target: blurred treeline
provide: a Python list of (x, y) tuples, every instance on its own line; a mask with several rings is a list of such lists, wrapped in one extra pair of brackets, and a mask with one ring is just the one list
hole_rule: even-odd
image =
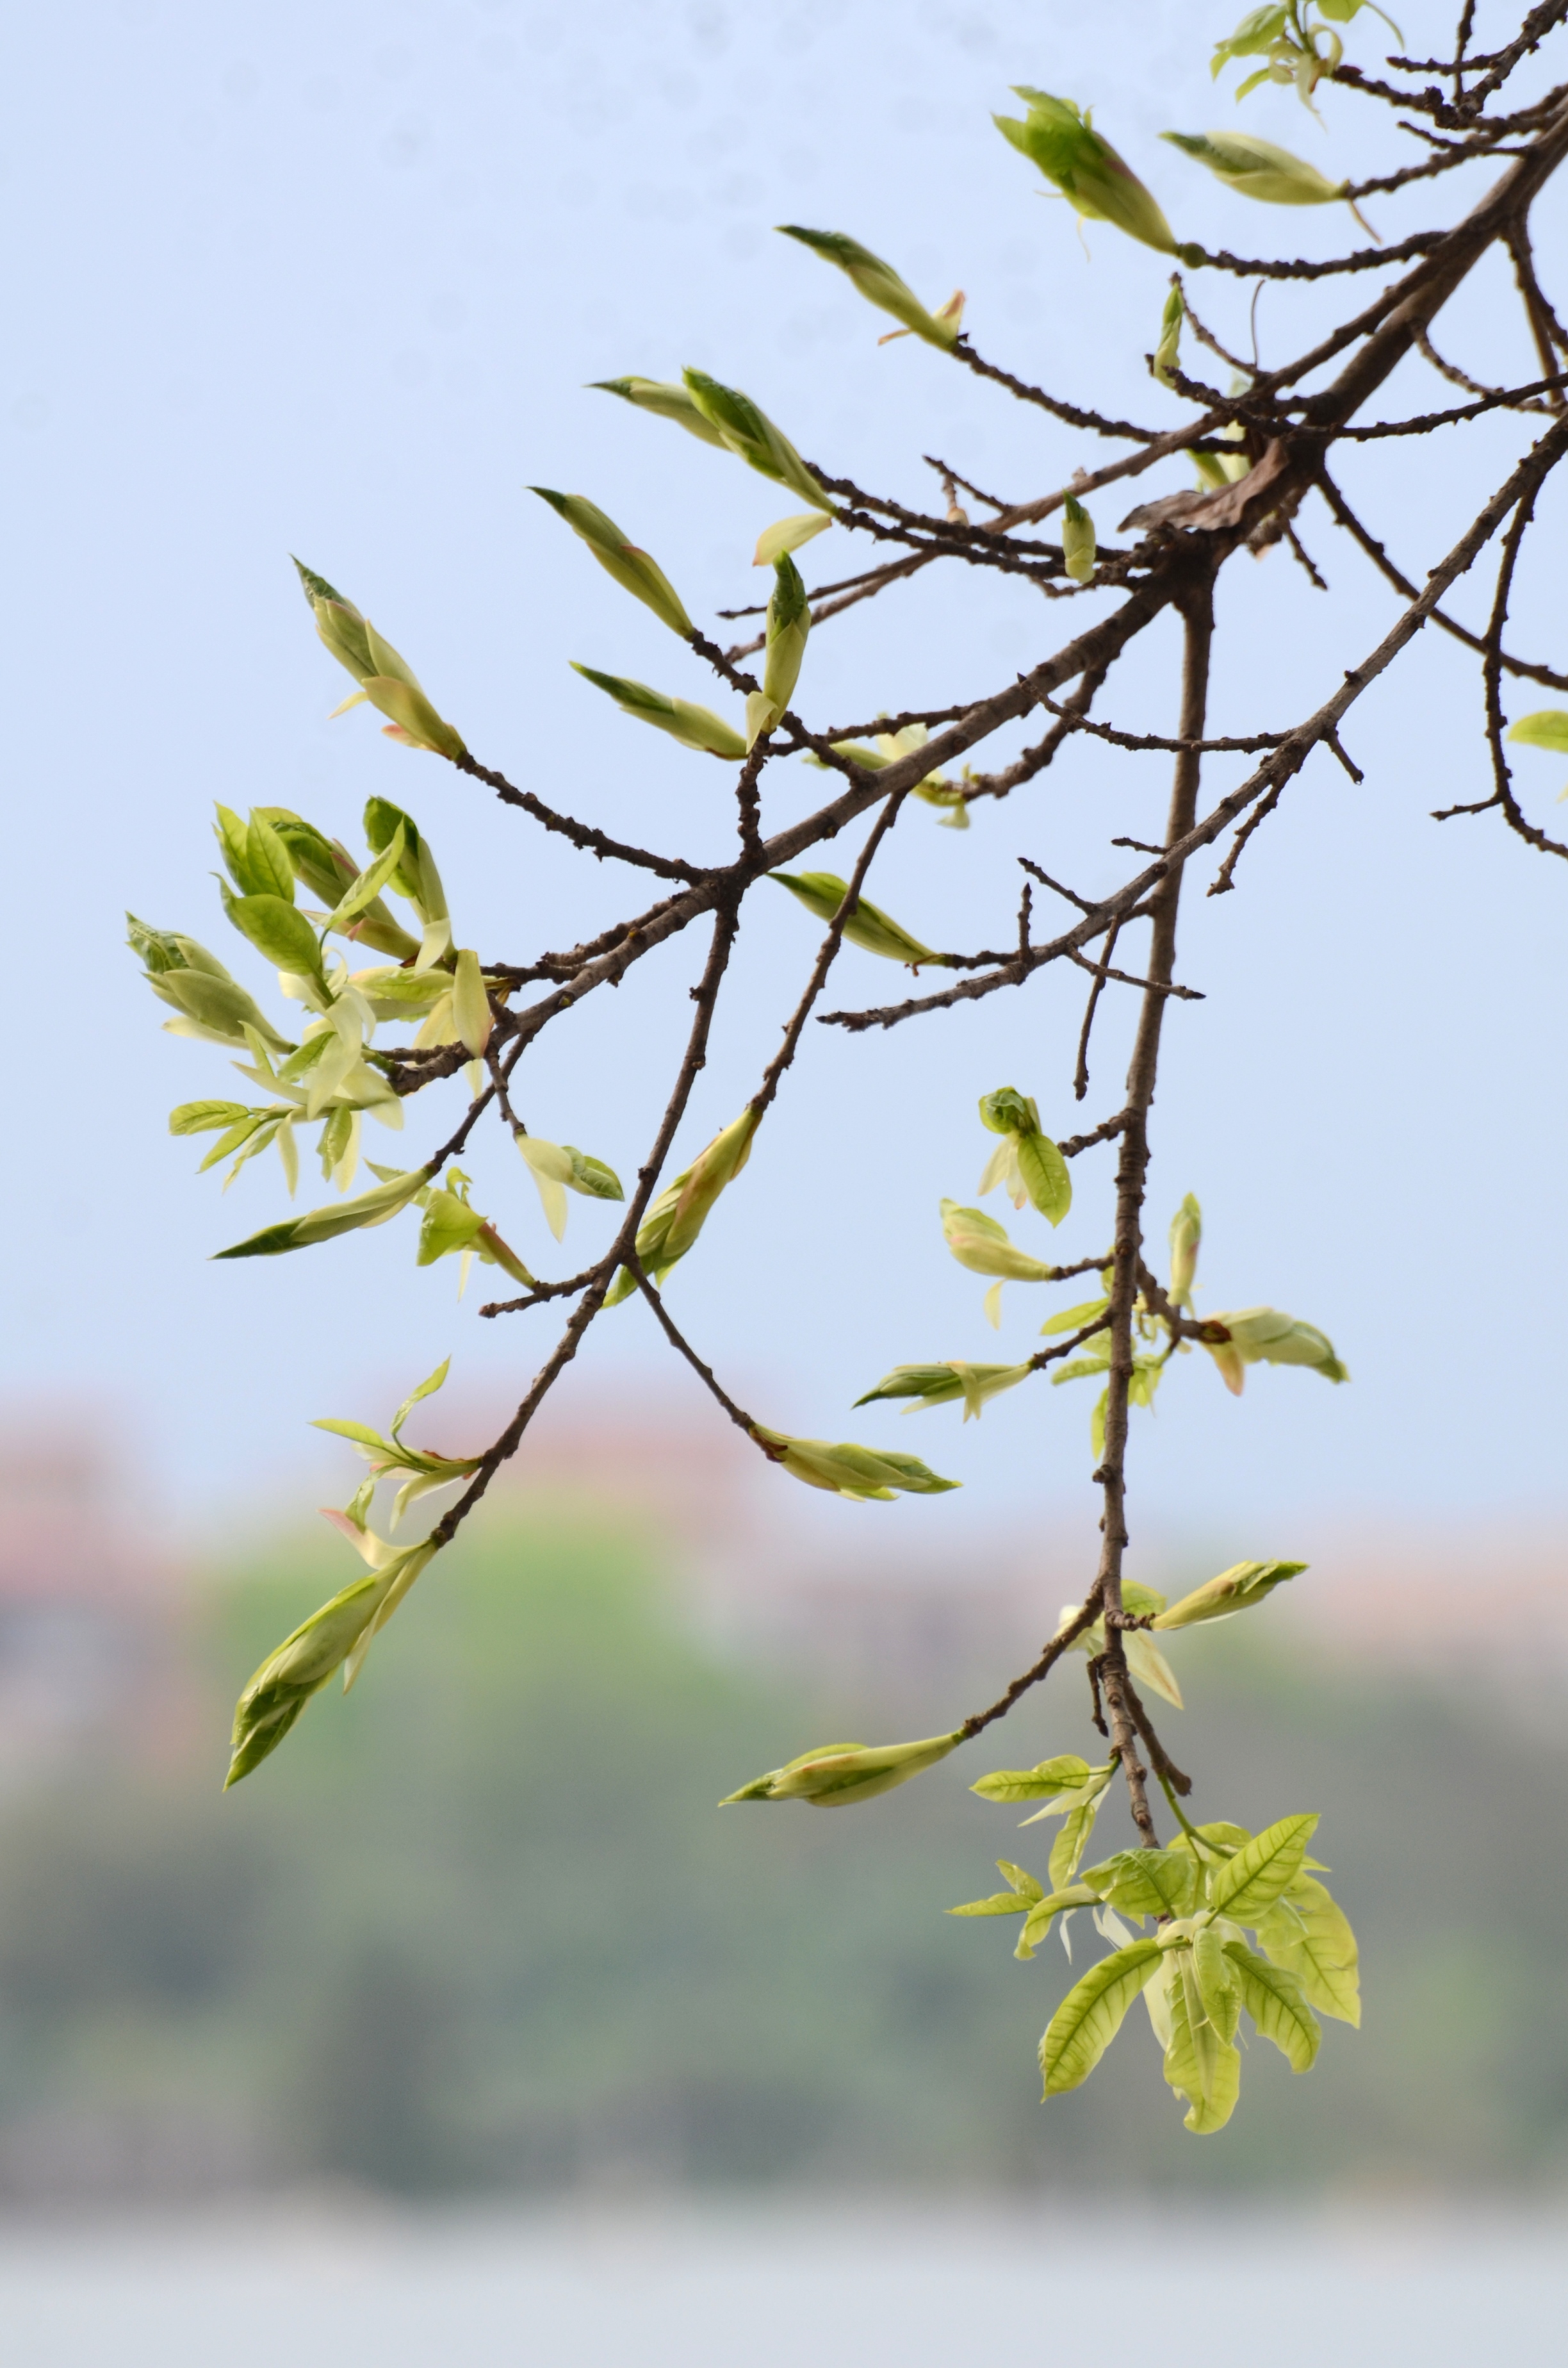
[(1177, 1755), (1201, 1772), (1200, 1810), (1257, 1824), (1302, 1807), (1324, 1813), (1318, 1849), (1362, 1935), (1366, 2030), (1329, 2024), (1318, 2070), (1293, 2080), (1271, 2048), (1252, 2048), (1237, 2121), (1217, 2139), (1187, 2137), (1140, 2010), (1085, 2093), (1041, 2107), (1032, 2051), (1070, 1973), (1054, 1941), (1031, 1966), (1012, 1962), (1013, 1924), (949, 1921), (944, 1907), (994, 1888), (993, 1860), (1016, 1855), (1042, 1871), (1051, 1835), (970, 1795), (976, 1774), (1089, 1743), (1077, 1663), (1004, 1730), (896, 1794), (836, 1814), (764, 1804), (714, 1812), (721, 1793), (814, 1741), (930, 1730), (965, 1706), (933, 1675), (930, 1701), (845, 1702), (827, 1676), (720, 1651), (645, 1538), (512, 1510), (444, 1560), (376, 1646), (356, 1693), (319, 1699), (282, 1751), (227, 1798), (218, 1793), (228, 1705), (255, 1661), (344, 1577), (330, 1550), (299, 1545), (203, 1594), (192, 1736), (157, 1755), (108, 1753), (0, 1802), (0, 2185), (8, 2195), (206, 2192), (225, 2187), (338, 2181), (419, 2195), (673, 2183), (790, 2181), (862, 2190), (907, 2182), (1252, 2188), (1257, 2181), (1400, 2186), (1555, 2182), (1568, 2167), (1568, 2047), (1561, 2005), (1568, 1943), (1568, 1756), (1517, 1725), (1501, 1693), (1468, 1702), (1378, 1669), (1337, 1673), (1283, 1649), (1270, 1614), (1189, 1641), (1181, 1664), (1192, 1707), (1166, 1720)]

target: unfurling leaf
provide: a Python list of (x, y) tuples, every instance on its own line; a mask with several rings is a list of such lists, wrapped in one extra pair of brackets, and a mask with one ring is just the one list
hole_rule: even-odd
[(1321, 2040), (1321, 2029), (1294, 1971), (1254, 1954), (1240, 1941), (1227, 1943), (1224, 1952), (1237, 1977), (1242, 2005), (1263, 2037), (1271, 2041), (1286, 2056), (1294, 2073), (1305, 2073), (1315, 2060)]
[(1055, 1143), (1041, 1130), (1037, 1103), (1009, 1087), (983, 1097), (979, 1105), (983, 1124), (1004, 1139), (985, 1167), (977, 1189), (983, 1197), (1001, 1183), (1018, 1210), (1028, 1201), (1054, 1227), (1068, 1212), (1072, 1204), (1072, 1183), (1067, 1165)]
[(1200, 1873), (1191, 1855), (1166, 1850), (1136, 1849), (1119, 1851), (1098, 1866), (1085, 1870), (1080, 1879), (1105, 1903), (1121, 1914), (1134, 1917), (1179, 1918), (1189, 1915), (1197, 1902)]
[(1223, 1328), (1225, 1339), (1205, 1343), (1233, 1394), (1241, 1395), (1246, 1365), (1259, 1361), (1308, 1367), (1333, 1383), (1347, 1382), (1349, 1375), (1326, 1336), (1315, 1326), (1270, 1307), (1264, 1306), (1216, 1314), (1206, 1320)]
[(221, 881), (220, 891), (229, 921), (279, 971), (306, 977), (320, 977), (323, 970), (323, 956), (315, 929), (292, 903), (269, 894), (235, 897)]
[(234, 1715), (231, 1760), (224, 1789), (240, 1781), (278, 1747), (312, 1697), (356, 1653), (361, 1660), (364, 1647), (401, 1602), (438, 1549), (427, 1543), (395, 1554), (347, 1587), (297, 1628), (256, 1670), (241, 1694)]
[(891, 1500), (898, 1492), (928, 1495), (949, 1491), (961, 1485), (937, 1476), (919, 1458), (886, 1451), (876, 1451), (850, 1442), (835, 1443), (779, 1434), (757, 1424), (752, 1433), (772, 1461), (804, 1484), (858, 1501)]
[(1234, 2044), (1224, 2039), (1206, 2010), (1190, 1947), (1171, 1951), (1162, 1974), (1171, 2034), (1165, 2055), (1165, 2077), (1173, 2089), (1190, 2101), (1184, 2126), (1197, 2134), (1212, 2134), (1226, 2125), (1239, 2095), (1240, 2055)]
[(792, 225), (778, 225), (780, 231), (842, 269), (867, 301), (900, 321), (904, 326), (880, 341), (885, 343), (901, 335), (913, 334), (945, 349), (956, 341), (961, 321), (963, 298), (959, 292), (937, 313), (929, 313), (893, 268), (846, 234), (812, 231)]
[(383, 1224), (403, 1208), (427, 1185), (432, 1170), (424, 1167), (393, 1175), (378, 1185), (372, 1191), (267, 1227), (215, 1256), (222, 1259), (277, 1255), (325, 1241), (346, 1232)]
[[(681, 1172), (655, 1200), (637, 1235), (634, 1247), (639, 1262), (656, 1286), (695, 1243), (722, 1192), (739, 1176), (748, 1161), (760, 1113), (750, 1105), (704, 1148), (687, 1170)], [(619, 1304), (638, 1290), (636, 1279), (628, 1268), (621, 1269), (606, 1298), (606, 1306)]]
[(687, 368), (683, 373), (685, 385), (699, 414), (715, 432), (717, 440), (759, 472), (790, 487), (817, 509), (832, 511), (832, 500), (788, 438), (750, 398), (700, 370)]
[(1346, 182), (1332, 183), (1310, 164), (1269, 142), (1247, 133), (1222, 131), (1193, 136), (1167, 131), (1160, 136), (1207, 167), (1230, 189), (1267, 202), (1293, 205), (1330, 203), (1345, 196)]
[(1263, 1601), (1275, 1587), (1300, 1575), (1309, 1566), (1303, 1563), (1277, 1561), (1240, 1563), (1197, 1588), (1158, 1615), (1153, 1623), (1156, 1629), (1172, 1630), (1227, 1617)]
[(827, 529), (834, 522), (831, 516), (815, 510), (790, 516), (776, 521), (760, 534), (756, 546), (753, 564), (758, 566), (775, 563), (782, 556), (792, 553)]
[[(304, 593), (315, 617), (319, 639), (359, 685), (359, 694), (390, 717), (389, 734), (412, 746), (456, 758), (467, 753), (460, 736), (433, 708), (406, 661), (344, 597), (296, 560)], [(344, 706), (358, 703), (353, 697)]]
[(1555, 753), (1568, 755), (1568, 709), (1551, 709), (1535, 712), (1510, 725), (1506, 736), (1512, 743), (1549, 749)]
[(209, 1100), (193, 1102), (179, 1106), (169, 1113), (168, 1129), (171, 1135), (179, 1136), (227, 1129), (251, 1115), (245, 1105), (226, 1101)]
[(938, 1365), (897, 1367), (878, 1384), (853, 1403), (858, 1406), (881, 1399), (906, 1398), (913, 1402), (908, 1412), (963, 1398), (965, 1420), (979, 1417), (990, 1398), (1027, 1379), (1032, 1368), (1027, 1363), (1011, 1366), (965, 1363), (961, 1360), (951, 1360)]
[(1095, 1771), (1076, 1755), (1060, 1755), (1028, 1770), (998, 1770), (980, 1779), (970, 1788), (984, 1799), (1006, 1804), (1048, 1798), (1080, 1790)]
[(984, 1212), (944, 1199), (939, 1204), (944, 1237), (953, 1258), (970, 1271), (1005, 1281), (1046, 1281), (1054, 1279), (1055, 1269), (1015, 1247), (1003, 1226)]
[(1108, 221), (1134, 238), (1165, 253), (1178, 252), (1167, 222), (1151, 193), (1099, 133), (1094, 131), (1088, 115), (1073, 101), (1026, 86), (1014, 86), (1028, 108), (1026, 120), (997, 116), (993, 119), (1007, 141), (1028, 158), (1083, 218)]
[(1043, 1885), (1027, 1871), (1009, 1861), (996, 1861), (998, 1868), (1011, 1887), (1007, 1893), (994, 1895), (985, 1899), (965, 1904), (945, 1912), (960, 1916), (993, 1916), (1009, 1913), (1026, 1913), (1044, 1896)]
[(1278, 1902), (1255, 1927), (1259, 1944), (1271, 1963), (1291, 1973), (1300, 1983), (1304, 1998), (1319, 2012), (1359, 2027), (1358, 1949), (1347, 1918), (1324, 1885), (1305, 1872), (1297, 1875)]

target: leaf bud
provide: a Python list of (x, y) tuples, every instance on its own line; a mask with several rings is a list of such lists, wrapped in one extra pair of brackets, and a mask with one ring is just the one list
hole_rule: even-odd
[(427, 1542), (389, 1557), (335, 1596), (291, 1634), (254, 1672), (236, 1703), (225, 1790), (246, 1775), (281, 1742), (312, 1695), (324, 1686), (338, 1668), (349, 1664), (348, 1676), (356, 1675), (369, 1645), (439, 1549)]
[(718, 1805), (729, 1805), (750, 1800), (801, 1800), (813, 1806), (845, 1805), (886, 1793), (942, 1760), (964, 1739), (961, 1728), (950, 1734), (892, 1746), (869, 1748), (854, 1744), (819, 1747), (726, 1796)]
[(343, 596), (296, 560), (295, 564), (315, 618), (319, 638), (358, 683), (360, 690), (334, 712), (339, 713), (365, 699), (391, 719), (385, 732), (404, 745), (457, 758), (467, 753), (459, 734), (437, 714), (405, 660)]
[(659, 381), (634, 375), (607, 381), (591, 382), (594, 390), (613, 393), (635, 407), (669, 419), (708, 444), (725, 450), (725, 438), (699, 407), (685, 384)]
[(832, 511), (833, 502), (789, 439), (749, 397), (697, 370), (687, 369), (682, 376), (699, 414), (711, 425), (723, 445), (761, 473), (790, 486), (816, 509)]
[(649, 553), (631, 543), (616, 523), (585, 496), (563, 494), (534, 485), (529, 488), (556, 511), (575, 532), (606, 572), (680, 637), (688, 641), (695, 631), (676, 592)]
[[(945, 958), (912, 937), (900, 924), (862, 895), (842, 927), (842, 938), (866, 951), (917, 968), (921, 964), (942, 966)], [(848, 893), (847, 883), (838, 876), (824, 872), (790, 873), (779, 871), (767, 875), (787, 888), (814, 916), (830, 925)]]
[(1082, 584), (1092, 580), (1095, 571), (1096, 548), (1095, 528), (1089, 513), (1074, 495), (1068, 495), (1064, 500), (1062, 513), (1062, 547), (1065, 570), (1071, 580)]
[(1167, 295), (1162, 313), (1160, 336), (1153, 357), (1153, 375), (1167, 387), (1171, 382), (1170, 375), (1177, 361), (1182, 326), (1185, 316), (1185, 305), (1182, 290), (1178, 285), (1173, 284)]
[(750, 694), (747, 700), (747, 747), (774, 728), (787, 711), (800, 676), (812, 620), (802, 579), (787, 552), (775, 560), (776, 581), (767, 609), (764, 680), (760, 691)]
[(1110, 222), (1131, 236), (1164, 253), (1176, 252), (1176, 242), (1162, 211), (1148, 189), (1105, 139), (1092, 129), (1091, 117), (1074, 102), (1026, 86), (1014, 86), (1029, 108), (1026, 121), (998, 116), (993, 119), (1008, 142), (1032, 161), (1082, 217)]
[(961, 321), (963, 298), (960, 292), (937, 314), (928, 311), (892, 268), (852, 238), (842, 233), (813, 231), (792, 225), (778, 225), (779, 231), (842, 269), (866, 300), (901, 322), (903, 327), (879, 341), (884, 344), (900, 336), (913, 334), (940, 347), (950, 348), (956, 340)]
[(1175, 1307), (1190, 1309), (1193, 1304), (1192, 1292), (1202, 1230), (1201, 1209), (1195, 1195), (1187, 1194), (1172, 1221), (1169, 1235), (1171, 1256), (1169, 1294)]
[(1274, 143), (1249, 133), (1221, 131), (1199, 135), (1165, 131), (1161, 137), (1209, 168), (1227, 188), (1264, 202), (1298, 205), (1328, 203), (1345, 197), (1346, 181), (1331, 182), (1312, 165)]
[(574, 661), (574, 670), (614, 699), (623, 712), (665, 732), (687, 747), (733, 762), (744, 757), (747, 744), (742, 734), (708, 708), (662, 693), (634, 680), (606, 674)]
[[(732, 1121), (654, 1201), (635, 1238), (636, 1256), (644, 1271), (656, 1285), (696, 1242), (719, 1196), (746, 1166), (760, 1114), (749, 1104), (735, 1121)], [(639, 1289), (630, 1269), (622, 1269), (607, 1296), (606, 1306), (618, 1304)]]
[(970, 1271), (1004, 1280), (1047, 1281), (1054, 1278), (1055, 1269), (1014, 1246), (1003, 1225), (983, 1212), (945, 1199), (939, 1202), (944, 1236), (952, 1257)]

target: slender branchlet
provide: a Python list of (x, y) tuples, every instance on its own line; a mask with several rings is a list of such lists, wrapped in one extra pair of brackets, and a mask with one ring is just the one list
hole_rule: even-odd
[[(415, 1211), (419, 1263), (479, 1257), (521, 1287), (480, 1307), (488, 1319), (569, 1304), (564, 1325), (499, 1436), (460, 1458), (407, 1447), (402, 1428), (443, 1366), (380, 1432), (343, 1422), (371, 1470), (340, 1520), (369, 1567), (264, 1661), (239, 1700), (230, 1782), (256, 1768), (339, 1667), (352, 1682), (374, 1636), (484, 1497), (601, 1316), (633, 1299), (781, 1485), (788, 1476), (864, 1504), (955, 1486), (902, 1450), (784, 1434), (742, 1406), (670, 1306), (669, 1278), (687, 1255), (727, 1255), (703, 1227), (722, 1194), (744, 1206), (747, 1162), (774, 1158), (772, 1109), (811, 1047), (916, 1022), (1056, 974), (1084, 999), (1073, 1074), (975, 1089), (992, 1152), (979, 1197), (1004, 1186), (1036, 1247), (980, 1208), (941, 1201), (945, 1249), (1000, 1295), (1094, 1275), (1096, 1296), (1047, 1316), (1048, 1345), (1009, 1363), (953, 1359), (899, 1366), (857, 1401), (982, 1408), (1016, 1388), (1091, 1379), (1100, 1550), (1043, 1647), (985, 1709), (918, 1743), (810, 1750), (730, 1797), (845, 1804), (891, 1790), (1002, 1720), (1074, 1653), (1087, 1656), (1091, 1725), (1109, 1747), (1103, 1765), (1069, 1753), (979, 1780), (983, 1799), (1041, 1801), (1062, 1817), (1045, 1883), (1005, 1860), (1009, 1890), (956, 1912), (1023, 1915), (1025, 1957), (1059, 1913), (1089, 1904), (1114, 1948), (1070, 1989), (1040, 2044), (1047, 2095), (1078, 2084), (1142, 1987), (1191, 2130), (1221, 2128), (1235, 2099), (1240, 2012), (1305, 2069), (1323, 2013), (1356, 2020), (1355, 1941), (1304, 1856), (1314, 1816), (1286, 1816), (1259, 1834), (1187, 1810), (1203, 1781), (1177, 1767), (1147, 1704), (1181, 1700), (1160, 1635), (1256, 1604), (1303, 1565), (1243, 1560), (1174, 1606), (1135, 1576), (1131, 1513), (1136, 1421), (1176, 1361), (1241, 1395), (1249, 1368), (1294, 1365), (1336, 1383), (1349, 1377), (1326, 1334), (1272, 1307), (1199, 1314), (1199, 1201), (1186, 1195), (1164, 1248), (1149, 1218), (1151, 1164), (1165, 1030), (1203, 989), (1176, 973), (1183, 891), (1222, 847), (1208, 894), (1234, 890), (1240, 856), (1322, 748), (1358, 784), (1344, 719), (1430, 622), (1474, 655), (1490, 793), (1442, 808), (1438, 819), (1494, 814), (1530, 851), (1568, 857), (1534, 817), (1539, 776), (1514, 778), (1508, 745), (1568, 753), (1568, 708), (1508, 718), (1507, 685), (1568, 686), (1508, 621), (1549, 479), (1568, 452), (1568, 336), (1531, 234), (1531, 209), (1568, 155), (1568, 86), (1522, 74), (1568, 26), (1568, 0), (1532, 6), (1500, 49), (1476, 54), (1467, 0), (1447, 57), (1358, 63), (1336, 28), (1376, 14), (1288, 0), (1217, 41), (1215, 69), (1392, 110), (1410, 161), (1339, 185), (1291, 153), (1245, 133), (1170, 136), (1238, 196), (1281, 204), (1373, 207), (1389, 234), (1324, 257), (1241, 255), (1177, 242), (1156, 198), (1074, 101), (1023, 85), (1003, 135), (1075, 211), (1158, 256), (1148, 319), (1126, 324), (1128, 359), (1185, 411), (1165, 428), (1096, 411), (985, 353), (958, 296), (932, 312), (894, 269), (842, 232), (789, 231), (948, 367), (1025, 407), (1039, 460), (1012, 498), (986, 493), (945, 457), (905, 499), (809, 461), (750, 397), (706, 374), (606, 381), (607, 390), (772, 480), (794, 507), (757, 544), (769, 597), (716, 612), (760, 630), (726, 650), (692, 620), (661, 564), (586, 496), (534, 489), (598, 564), (680, 643), (678, 693), (582, 666), (589, 691), (674, 739), (710, 788), (727, 767), (735, 829), (717, 860), (625, 840), (477, 757), (366, 616), (323, 578), (299, 569), (320, 638), (403, 746), (425, 752), (613, 876), (652, 874), (657, 899), (564, 951), (518, 947), (492, 961), (463, 946), (420, 821), (380, 796), (366, 810), (363, 861), (285, 808), (218, 814), (226, 917), (290, 986), (287, 1031), (194, 939), (132, 922), (131, 943), (176, 1030), (238, 1049), (265, 1101), (182, 1104), (172, 1131), (221, 1135), (206, 1164), (277, 1148), (291, 1193), (305, 1125), (340, 1198), (262, 1228), (222, 1256), (277, 1256)], [(1210, 716), (1217, 585), (1233, 560), (1289, 555), (1326, 593), (1316, 529), (1326, 513), (1350, 570), (1369, 565), (1401, 604), (1357, 666), (1317, 681), (1301, 717)], [(702, 947), (662, 1116), (627, 1188), (607, 1160), (547, 1135), (528, 1052), (591, 996), (666, 968), (691, 928)], [(979, 574), (1033, 620), (1037, 655), (1001, 683), (933, 679), (926, 704), (886, 713), (867, 681), (857, 726), (822, 722), (808, 638), (866, 602), (945, 586), (956, 617)], [(685, 1136), (742, 928), (780, 888), (816, 922), (815, 949), (749, 1102), (701, 1149)], [(1337, 448), (1369, 443), (1427, 472), (1483, 416), (1517, 441), (1506, 475), (1447, 551), (1393, 555), (1342, 488)], [(942, 951), (940, 866), (920, 937), (872, 899), (872, 873), (891, 833), (930, 824), (1009, 834), (1009, 880), (987, 951)], [(1064, 879), (1051, 828), (1092, 742), (1136, 785), (1151, 755), (1172, 764), (1161, 842), (1106, 830), (1131, 860), (1118, 885), (1087, 893)], [(562, 1280), (536, 1277), (516, 1248), (533, 1207), (482, 1213), (458, 1161), (483, 1127), (509, 1135), (556, 1242), (573, 1195), (614, 1205), (597, 1256)], [(1535, 375), (1499, 385), (1433, 324), (1486, 257), (1504, 259)], [(427, 1092), (461, 1074), (467, 1092), (419, 1163), (354, 1190), (365, 1112), (423, 1120)], [(1118, 667), (1153, 629), (1176, 625), (1182, 655), (1163, 733), (1116, 721)], [(1114, 1145), (1107, 1252), (1059, 1265), (1040, 1254), (1074, 1198), (1073, 1161)], [(1134, 1022), (1125, 1087), (1075, 1135), (1050, 1122), (1089, 1099), (1096, 1019), (1126, 996)], [(399, 1476), (391, 1526), (426, 1491), (458, 1491), (415, 1546), (369, 1529), (376, 1485)], [(1343, 279), (1363, 295), (1290, 352), (1293, 287)], [(1414, 358), (1469, 399), (1379, 416), (1395, 373)], [(793, 554), (827, 524), (858, 540), (861, 558), (808, 590)], [(1096, 1814), (1119, 1787), (1139, 1847), (1082, 1870)], [(1442, 603), (1483, 563), (1496, 569), (1485, 630), (1463, 625)], [(1104, 540), (1087, 503), (1169, 466)], [(905, 967), (911, 990), (880, 1006), (860, 1000), (868, 956)], [(1232, 370), (1228, 390), (1182, 366), (1182, 334)], [(869, 816), (847, 875), (810, 867)], [(1257, 289), (1278, 283), (1264, 310), (1278, 357), (1260, 356)], [(815, 767), (821, 798), (802, 814), (801, 759)], [(831, 973), (854, 1006), (820, 1011)], [(1162, 1848), (1151, 1779), (1176, 1824)], [(376, 1029), (403, 1022), (413, 1040), (378, 1045)]]

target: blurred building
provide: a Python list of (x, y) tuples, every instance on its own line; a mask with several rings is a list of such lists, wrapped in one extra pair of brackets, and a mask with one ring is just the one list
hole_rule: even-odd
[(76, 1756), (109, 1731), (155, 1752), (183, 1730), (181, 1609), (185, 1595), (172, 1554), (159, 1544), (122, 1453), (122, 1438), (115, 1426), (91, 1418), (13, 1412), (0, 1429), (0, 1784), (11, 1783)]

